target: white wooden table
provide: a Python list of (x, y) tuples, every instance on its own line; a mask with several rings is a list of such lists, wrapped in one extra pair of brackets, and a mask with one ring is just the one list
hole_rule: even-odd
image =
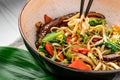
[[(26, 49), (23, 42), (19, 32), (18, 25), (18, 19), (20, 12), (22, 8), (28, 0), (0, 0), (0, 46), (9, 46), (16, 47), (24, 49)], [(112, 80), (120, 80), (120, 74), (119, 74)]]

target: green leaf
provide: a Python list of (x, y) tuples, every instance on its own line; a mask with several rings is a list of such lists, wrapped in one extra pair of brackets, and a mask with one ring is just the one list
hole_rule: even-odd
[(89, 25), (90, 23), (90, 26), (103, 25), (107, 24), (106, 23), (106, 20), (101, 18), (90, 18)]
[(62, 31), (58, 32), (52, 32), (47, 34), (42, 40), (43, 43), (44, 41), (44, 43), (49, 41), (55, 38), (58, 38), (56, 37), (65, 33)]
[(49, 76), (48, 77), (44, 77), (35, 79), (36, 80), (52, 80), (56, 78)]
[(0, 80), (55, 80), (55, 78), (49, 74), (44, 71), (36, 62), (29, 52), (24, 50), (15, 48), (7, 47), (0, 47)]
[(43, 46), (39, 46), (39, 48), (38, 48), (42, 55), (48, 55), (48, 53)]

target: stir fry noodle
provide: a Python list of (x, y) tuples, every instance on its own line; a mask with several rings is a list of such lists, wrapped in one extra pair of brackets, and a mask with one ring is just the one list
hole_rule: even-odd
[[(46, 21), (49, 23), (43, 24), (40, 28), (45, 27), (47, 26), (45, 25), (51, 25), (47, 27), (48, 29), (45, 34), (42, 38), (38, 38), (39, 45), (38, 48), (39, 53), (51, 59), (52, 60), (67, 66), (72, 68), (86, 70), (103, 70), (101, 71), (107, 70), (111, 70), (120, 69), (120, 27), (119, 25), (115, 25), (109, 26), (108, 25), (105, 18), (93, 16), (90, 16), (84, 17), (84, 13), (79, 19), (79, 13), (75, 13), (75, 14), (66, 18), (61, 21), (61, 24), (58, 24), (54, 23), (51, 26), (52, 22), (54, 22), (58, 20), (56, 19), (50, 19), (50, 21)], [(38, 33), (40, 36), (40, 30), (42, 29), (39, 29), (39, 33)]]

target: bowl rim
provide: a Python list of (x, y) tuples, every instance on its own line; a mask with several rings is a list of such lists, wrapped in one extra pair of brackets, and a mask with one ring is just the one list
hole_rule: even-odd
[(38, 53), (38, 51), (34, 49), (31, 45), (31, 44), (27, 39), (24, 34), (24, 32), (21, 26), (23, 25), (21, 25), (22, 23), (22, 19), (21, 18), (22, 14), (25, 9), (25, 7), (33, 0), (28, 0), (30, 1), (27, 1), (21, 10), (21, 11), (18, 18), (18, 25), (19, 31), (21, 35), (21, 36), (23, 39), (27, 44), (33, 51), (34, 52), (38, 55), (40, 56), (49, 62), (55, 65), (65, 69), (68, 70), (74, 71), (79, 73), (80, 72), (87, 73), (100, 74), (106, 74), (111, 73), (109, 74), (113, 73), (117, 73), (120, 72), (120, 69), (114, 70), (110, 70), (106, 71), (108, 70), (102, 71), (92, 70), (88, 71), (90, 70), (82, 70), (69, 67), (61, 64), (57, 62), (53, 61), (47, 57), (44, 56)]

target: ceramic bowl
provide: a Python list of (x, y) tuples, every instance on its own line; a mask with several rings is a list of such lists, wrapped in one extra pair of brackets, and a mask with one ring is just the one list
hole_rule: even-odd
[[(112, 79), (116, 74), (116, 73), (120, 72), (120, 70), (106, 71), (92, 71), (78, 70), (67, 67), (56, 62), (50, 60), (50, 59), (39, 54), (36, 47), (35, 48), (36, 34), (36, 30), (35, 23), (39, 21), (45, 22), (43, 18), (44, 14), (47, 14), (53, 18), (54, 18), (70, 13), (74, 12), (79, 11), (80, 1), (81, 0), (30, 0), (25, 6), (21, 12), (20, 18), (19, 20), (19, 24), (20, 32), (22, 36), (26, 46), (31, 53), (43, 68), (51, 73), (56, 76), (67, 78), (80, 78), (80, 79), (84, 78), (84, 80), (88, 78), (90, 80), (90, 79), (92, 80), (96, 79), (94, 80)], [(119, 24), (120, 22), (120, 12), (119, 7), (120, 1), (118, 0), (94, 0), (94, 1), (90, 10), (91, 11), (93, 11), (101, 13), (105, 15), (108, 23), (111, 24)]]

